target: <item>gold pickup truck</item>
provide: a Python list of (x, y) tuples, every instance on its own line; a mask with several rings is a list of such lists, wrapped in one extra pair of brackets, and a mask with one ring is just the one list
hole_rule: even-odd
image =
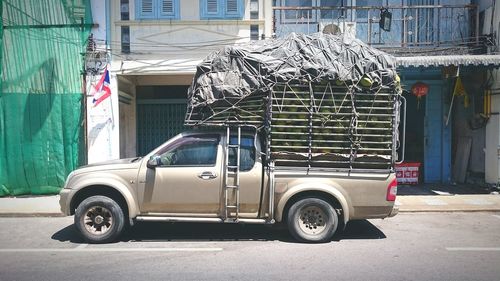
[(397, 184), (395, 173), (391, 169), (384, 172), (325, 168), (314, 169), (291, 165), (277, 166), (267, 161), (262, 138), (257, 131), (240, 129), (230, 131), (229, 127), (225, 130), (194, 130), (177, 135), (142, 158), (126, 159), (82, 167), (69, 175), (60, 195), (60, 206), (65, 215), (74, 215), (75, 225), (87, 241), (93, 243), (105, 243), (115, 240), (124, 230), (127, 224), (133, 225), (135, 221), (235, 223), (270, 224), (277, 222), (285, 222), (293, 238), (304, 242), (322, 242), (330, 240), (335, 232), (352, 220), (390, 217), (396, 215), (398, 210), (394, 204), (396, 196)]

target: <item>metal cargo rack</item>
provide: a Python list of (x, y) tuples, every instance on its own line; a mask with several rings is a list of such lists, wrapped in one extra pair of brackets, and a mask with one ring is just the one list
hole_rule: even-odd
[(381, 86), (372, 89), (360, 87), (356, 85), (339, 85), (334, 81), (317, 84), (310, 83), (298, 84), (276, 84), (269, 95), (269, 120), (267, 153), (277, 169), (281, 166), (294, 167), (323, 168), (333, 168), (341, 170), (392, 170), (393, 165), (397, 158), (400, 94), (392, 88)]
[(313, 168), (358, 171), (366, 170), (373, 171), (390, 171), (397, 158), (396, 150), (399, 143), (398, 130), (400, 101), (401, 97), (398, 91), (391, 87), (379, 86), (372, 88), (364, 88), (357, 85), (337, 84), (335, 80), (321, 83), (288, 83), (276, 84), (266, 93), (253, 93), (242, 98), (229, 99), (203, 107), (188, 110), (185, 124), (189, 126), (218, 127), (251, 127), (262, 132), (266, 143), (267, 164), (272, 164), (277, 170), (281, 167)]
[(244, 126), (260, 128), (265, 124), (267, 103), (267, 93), (263, 94), (255, 94), (257, 93), (241, 98), (227, 98), (222, 102), (202, 107), (192, 108), (188, 108), (185, 120), (185, 125), (190, 126), (226, 126), (230, 125), (239, 126)]

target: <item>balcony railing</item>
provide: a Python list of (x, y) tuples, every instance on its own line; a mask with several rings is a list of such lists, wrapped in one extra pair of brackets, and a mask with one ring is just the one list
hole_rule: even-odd
[[(273, 7), (274, 19), (274, 32), (277, 37), (282, 37), (292, 32), (307, 33), (322, 32), (339, 34), (360, 39), (366, 43), (394, 53), (401, 53), (418, 52), (423, 50), (447, 53), (453, 48), (453, 52), (470, 53), (481, 53), (485, 43), (479, 32), (479, 10), (477, 5), (414, 5), (412, 6), (350, 6), (336, 7), (332, 6), (296, 7)], [(382, 11), (388, 11), (391, 17), (390, 22), (390, 30), (383, 30), (380, 25)]]

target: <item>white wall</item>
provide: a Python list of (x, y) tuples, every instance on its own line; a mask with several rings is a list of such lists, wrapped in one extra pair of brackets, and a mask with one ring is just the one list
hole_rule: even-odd
[(272, 34), (272, 0), (259, 0), (259, 19), (250, 19), (250, 0), (245, 0), (245, 13), (243, 19), (237, 20), (200, 20), (199, 0), (180, 0), (180, 20), (174, 20), (163, 19), (157, 20), (136, 20), (135, 15), (135, 0), (130, 0), (130, 20), (121, 22), (119, 11), (119, 0), (112, 0), (113, 4), (111, 15), (113, 24), (111, 33), (115, 51), (120, 52), (118, 43), (121, 39), (121, 26), (130, 26), (131, 54), (121, 54), (119, 58), (114, 56), (114, 60), (151, 60), (190, 59), (201, 60), (211, 52), (219, 49), (225, 45), (250, 41), (250, 25), (259, 25), (259, 34), (265, 34), (266, 38), (270, 38)]
[(106, 0), (91, 0), (91, 4), (92, 12), (93, 23), (97, 24), (97, 26), (92, 28), (91, 31), (97, 44), (99, 49), (103, 49), (105, 47), (106, 33)]
[[(88, 74), (87, 78), (87, 110), (86, 114), (87, 128), (87, 144), (88, 164), (119, 158), (119, 118), (116, 76), (114, 72), (110, 71), (110, 79), (111, 97), (105, 100), (98, 105), (94, 107), (92, 102), (93, 98), (93, 89), (101, 77), (101, 74), (93, 76)], [(107, 27), (106, 2), (110, 3), (110, 0), (91, 0), (93, 23), (98, 25), (91, 30), (94, 36), (98, 51), (105, 51), (107, 47), (106, 42), (108, 28)], [(112, 68), (110, 64), (109, 69)]]
[(88, 162), (90, 164), (119, 158), (119, 119), (117, 87), (116, 78), (116, 74), (110, 72), (110, 79), (111, 97), (106, 99), (96, 106), (93, 105), (92, 89), (97, 83), (101, 76), (89, 76), (87, 86), (87, 140)]

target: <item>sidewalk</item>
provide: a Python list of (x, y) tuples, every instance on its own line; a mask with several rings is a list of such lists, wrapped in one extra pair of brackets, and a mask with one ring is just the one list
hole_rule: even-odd
[[(426, 185), (412, 186), (402, 185), (398, 187), (398, 194), (396, 203), (399, 207), (401, 212), (463, 212), (486, 211), (500, 211), (500, 195), (496, 192), (489, 190), (463, 185), (459, 186), (445, 185)], [(9, 216), (63, 216), (59, 208), (59, 195), (53, 195), (51, 196), (32, 196), (10, 197), (0, 198), (0, 216), (4, 217)]]
[(397, 203), (400, 207), (400, 212), (460, 212), (483, 211), (500, 211), (500, 196), (497, 190), (492, 190), (482, 186), (477, 185), (465, 184), (454, 185), (450, 184), (422, 184), (420, 185), (399, 185), (398, 190)]
[(59, 203), (59, 195), (52, 195), (50, 196), (32, 196), (10, 197), (6, 197), (0, 198), (0, 217), (13, 216), (63, 216), (60, 210)]

